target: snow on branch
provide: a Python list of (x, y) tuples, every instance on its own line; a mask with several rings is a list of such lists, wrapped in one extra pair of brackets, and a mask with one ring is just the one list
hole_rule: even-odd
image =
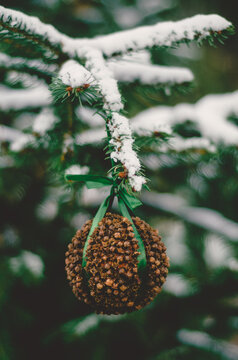
[(165, 153), (171, 151), (179, 152), (192, 151), (199, 152), (203, 153), (204, 151), (207, 152), (212, 153), (216, 151), (216, 147), (212, 144), (210, 140), (206, 138), (200, 137), (183, 138), (179, 136), (175, 136), (170, 139), (168, 143), (164, 143), (159, 147), (159, 151)]
[(200, 207), (193, 207), (187, 205), (183, 198), (182, 198), (177, 195), (164, 193), (163, 194), (151, 193), (146, 193), (146, 195), (142, 195), (142, 201), (149, 206), (169, 213), (177, 216), (183, 219), (188, 222), (198, 226), (204, 229), (221, 235), (226, 237), (231, 240), (237, 242), (238, 240), (238, 223), (235, 222), (225, 217), (217, 211), (211, 209)]
[(179, 104), (173, 107), (158, 106), (158, 107), (151, 108), (140, 113), (132, 119), (132, 127), (134, 131), (139, 131), (146, 134), (152, 133), (155, 131), (160, 131), (164, 126), (168, 126), (171, 128), (177, 124), (182, 124), (190, 121), (195, 123), (202, 136), (209, 139), (215, 143), (219, 142), (223, 142), (229, 145), (238, 145), (238, 127), (229, 121), (228, 117), (234, 114), (238, 114), (238, 90), (232, 93), (215, 95), (207, 95), (195, 104)]
[(73, 60), (69, 60), (65, 62), (61, 68), (59, 73), (59, 77), (65, 85), (71, 86), (73, 88), (79, 87), (83, 85), (92, 81), (93, 79), (91, 73), (81, 65), (77, 62)]
[(88, 166), (82, 166), (78, 165), (74, 164), (76, 165), (71, 165), (70, 167), (66, 169), (65, 174), (69, 174), (73, 175), (71, 174), (83, 175), (87, 174), (89, 171), (90, 170)]
[(125, 168), (128, 173), (128, 179), (130, 184), (135, 191), (140, 191), (142, 186), (145, 181), (144, 177), (139, 175), (138, 174), (141, 168), (139, 160), (136, 153), (133, 149), (133, 141), (128, 119), (120, 114), (120, 111), (123, 110), (123, 105), (116, 81), (113, 77), (111, 70), (108, 67), (100, 51), (93, 49), (85, 49), (86, 66), (97, 81), (101, 93), (104, 101), (103, 107), (105, 112), (108, 129), (110, 133), (110, 145), (114, 148), (110, 155), (112, 160), (116, 163), (121, 163)]
[(184, 68), (174, 67), (161, 66), (149, 64), (141, 64), (133, 62), (125, 61), (109, 61), (108, 64), (114, 75), (115, 79), (121, 82), (126, 82), (130, 83), (133, 82), (138, 81), (143, 84), (153, 85), (160, 84), (169, 84), (167, 85), (180, 84), (191, 82), (194, 78), (192, 72), (188, 69)]
[(49, 79), (48, 78), (52, 76), (57, 69), (57, 66), (53, 64), (46, 64), (39, 60), (27, 60), (23, 58), (17, 57), (12, 57), (6, 54), (2, 53), (0, 53), (0, 68), (8, 70), (13, 70), (21, 72), (25, 72), (30, 74), (34, 74), (40, 77)]
[(58, 119), (54, 114), (53, 109), (49, 108), (44, 108), (35, 118), (32, 127), (33, 132), (37, 134), (42, 136), (43, 135), (48, 131), (52, 129), (55, 125), (58, 120)]
[(15, 140), (22, 135), (22, 132), (16, 129), (14, 129), (4, 125), (0, 125), (0, 142), (10, 141), (10, 142)]
[(224, 358), (228, 360), (236, 360), (238, 352), (238, 346), (234, 344), (225, 341), (221, 341), (220, 339), (212, 337), (208, 333), (197, 331), (185, 329), (178, 330), (177, 336), (178, 340), (183, 344), (194, 347), (199, 349), (203, 349), (209, 351), (209, 353), (213, 353), (219, 355), (219, 357)]
[(10, 9), (0, 6), (0, 26), (11, 33), (15, 33), (21, 35), (26, 38), (34, 42), (45, 46), (55, 53), (59, 54), (62, 43), (66, 42), (69, 38), (65, 35), (56, 30), (52, 25), (42, 23), (37, 17), (29, 16), (19, 11), (14, 10)]
[(38, 18), (26, 15), (19, 11), (8, 9), (0, 5), (0, 24), (2, 28), (10, 32), (19, 34), (41, 45), (45, 46), (58, 55), (63, 54), (68, 58), (73, 58), (76, 56), (81, 56), (81, 48), (87, 46), (101, 51), (107, 56), (124, 53), (131, 51), (137, 51), (155, 46), (162, 47), (170, 47), (182, 42), (186, 42), (196, 40), (198, 41), (212, 36), (232, 27), (232, 24), (220, 16), (216, 15), (199, 15), (176, 22), (168, 22), (158, 23), (154, 25), (141, 27), (131, 30), (117, 32), (113, 34), (98, 37), (90, 39), (86, 38), (79, 38), (73, 39), (61, 33), (52, 26), (41, 22)]
[(132, 30), (122, 31), (92, 39), (86, 39), (78, 40), (78, 46), (83, 45), (97, 48), (103, 52), (107, 56), (124, 53), (130, 51), (138, 51), (146, 48), (150, 48), (155, 46), (162, 47), (171, 47), (179, 43), (192, 41), (195, 40), (199, 41), (199, 40), (211, 37), (215, 33), (219, 33), (230, 28), (232, 25), (230, 22), (218, 15), (197, 15), (190, 18), (174, 22), (164, 22), (149, 26), (138, 27), (138, 28)]
[(4, 86), (0, 86), (0, 111), (19, 110), (26, 108), (30, 108), (47, 106), (52, 102), (50, 93), (47, 86), (44, 86), (43, 84), (33, 89), (12, 89)]
[(96, 109), (94, 109), (84, 106), (85, 107), (79, 106), (78, 106), (75, 111), (76, 115), (80, 120), (82, 122), (90, 126), (90, 127), (94, 127), (106, 125), (104, 120), (100, 115), (96, 113)]

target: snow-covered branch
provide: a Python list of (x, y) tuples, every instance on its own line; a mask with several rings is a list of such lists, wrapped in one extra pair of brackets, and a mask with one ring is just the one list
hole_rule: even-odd
[(78, 40), (78, 46), (88, 46), (96, 48), (102, 51), (105, 55), (110, 57), (112, 55), (125, 53), (129, 51), (138, 51), (146, 48), (150, 48), (155, 46), (162, 47), (171, 47), (179, 43), (196, 40), (198, 41), (210, 37), (215, 32), (219, 33), (233, 26), (230, 22), (218, 15), (197, 15), (180, 21), (172, 22), (164, 22), (149, 26), (138, 27), (138, 28), (131, 30), (123, 31), (108, 35), (102, 36), (92, 39), (86, 39)]
[(44, 86), (43, 84), (33, 89), (29, 88), (30, 89), (14, 89), (4, 86), (0, 86), (0, 111), (19, 110), (26, 108), (30, 108), (47, 106), (52, 102), (50, 93), (47, 86)]
[(107, 124), (111, 139), (110, 140), (110, 145), (113, 146), (113, 150), (110, 155), (112, 159), (115, 163), (120, 162), (125, 168), (128, 173), (128, 179), (130, 184), (135, 191), (140, 191), (142, 186), (145, 181), (144, 177), (137, 175), (141, 167), (140, 163), (135, 151), (133, 149), (133, 141), (128, 119), (119, 113), (123, 109), (123, 105), (116, 81), (113, 77), (113, 75), (106, 63), (101, 52), (97, 50), (85, 48), (86, 68), (89, 69), (96, 80), (104, 100), (103, 108), (104, 108), (107, 118)]
[(52, 77), (54, 73), (57, 69), (57, 65), (51, 64), (46, 64), (41, 61), (37, 59), (38, 60), (32, 59), (34, 60), (27, 60), (23, 58), (17, 57), (12, 57), (6, 54), (2, 53), (0, 53), (0, 68), (8, 70), (13, 70), (21, 72), (25, 72), (29, 74), (37, 75), (40, 77), (49, 79), (48, 78)]
[(61, 68), (58, 76), (62, 81), (65, 85), (70, 86), (73, 88), (79, 87), (92, 81), (93, 81), (93, 79), (91, 73), (84, 67), (80, 64), (74, 60), (69, 60), (65, 62)]
[(15, 140), (20, 136), (22, 135), (22, 132), (16, 129), (14, 129), (10, 127), (4, 125), (0, 125), (0, 140), (1, 142), (8, 141), (10, 142)]
[(149, 64), (142, 64), (134, 62), (124, 61), (111, 61), (108, 62), (110, 70), (113, 72), (115, 79), (121, 82), (126, 82), (130, 83), (132, 82), (139, 81), (140, 83), (149, 85), (164, 84), (170, 85), (187, 83), (192, 81), (194, 77), (192, 73), (189, 69), (176, 67), (171, 67), (161, 66)]
[(231, 240), (237, 242), (238, 240), (238, 224), (231, 220), (226, 218), (221, 214), (214, 210), (206, 208), (188, 206), (184, 200), (180, 197), (176, 195), (163, 193), (164, 194), (151, 193), (147, 193), (142, 196), (143, 203), (156, 209), (164, 211), (177, 216), (192, 224), (196, 225), (209, 231), (214, 232), (226, 237)]
[(56, 123), (59, 119), (54, 115), (53, 109), (45, 107), (37, 116), (36, 116), (32, 125), (32, 131), (37, 134), (42, 136), (43, 135), (54, 127)]
[(58, 31), (51, 25), (43, 23), (36, 17), (29, 16), (19, 11), (14, 10), (10, 9), (0, 6), (0, 24), (2, 28), (10, 33), (16, 33), (27, 39), (39, 44), (45, 46), (55, 53), (59, 54), (62, 43), (66, 42), (68, 38), (66, 35), (64, 35)]
[(79, 38), (73, 39), (61, 33), (51, 25), (43, 24), (38, 18), (26, 15), (18, 11), (5, 8), (0, 5), (0, 23), (2, 27), (10, 32), (17, 32), (36, 41), (46, 45), (53, 51), (57, 53), (61, 52), (66, 54), (69, 57), (81, 56), (81, 48), (87, 46), (101, 51), (107, 56), (111, 56), (120, 53), (125, 53), (129, 51), (137, 51), (155, 46), (162, 47), (170, 47), (182, 42), (186, 42), (195, 40), (199, 40), (210, 37), (215, 33), (219, 33), (229, 28), (233, 25), (221, 16), (215, 15), (198, 15), (176, 22), (168, 22), (158, 23), (154, 25), (139, 27), (132, 30), (122, 31), (112, 34), (98, 37), (90, 39), (86, 38)]
[(219, 356), (228, 360), (236, 360), (238, 353), (238, 346), (225, 341), (221, 341), (220, 339), (217, 339), (204, 332), (196, 331), (186, 329), (182, 329), (178, 331), (177, 336), (178, 340), (183, 344), (189, 345), (199, 349), (203, 349), (208, 351), (212, 353), (218, 354)]
[(175, 125), (185, 123), (188, 121), (194, 122), (202, 137), (208, 138), (215, 143), (222, 141), (223, 143), (238, 145), (238, 127), (229, 121), (228, 117), (234, 114), (238, 114), (238, 90), (232, 93), (206, 96), (200, 100), (195, 104), (180, 104), (174, 107), (168, 107), (160, 106), (148, 109), (140, 113), (132, 119), (132, 127), (134, 131), (148, 134), (149, 132), (160, 131), (165, 126), (173, 127)]

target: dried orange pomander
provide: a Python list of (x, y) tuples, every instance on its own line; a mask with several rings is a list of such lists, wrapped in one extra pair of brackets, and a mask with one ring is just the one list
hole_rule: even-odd
[(133, 231), (130, 221), (125, 217), (115, 214), (107, 213), (103, 219), (99, 222), (98, 226), (94, 231), (90, 239), (87, 249), (87, 263), (84, 271), (82, 267), (82, 258), (84, 245), (92, 223), (92, 220), (86, 222), (80, 231), (79, 229), (68, 246), (65, 259), (67, 276), (75, 296), (80, 300), (92, 306), (97, 313), (106, 314), (121, 314), (138, 310), (151, 302), (161, 290), (162, 286), (166, 279), (169, 265), (169, 260), (166, 254), (166, 248), (156, 230), (138, 217), (133, 218), (136, 227), (143, 241), (146, 253), (147, 265), (142, 276), (138, 268), (138, 259), (139, 251), (138, 242)]

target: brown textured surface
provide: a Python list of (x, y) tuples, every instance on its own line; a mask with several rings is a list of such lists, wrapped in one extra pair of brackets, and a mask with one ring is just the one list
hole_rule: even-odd
[(87, 263), (85, 270), (89, 275), (88, 279), (82, 267), (82, 260), (83, 248), (93, 220), (87, 221), (80, 231), (79, 229), (68, 247), (65, 260), (67, 276), (73, 291), (77, 298), (92, 306), (97, 313), (108, 314), (120, 314), (140, 309), (152, 301), (160, 291), (168, 272), (169, 260), (166, 254), (166, 248), (156, 230), (150, 227), (151, 226), (136, 216), (133, 220), (144, 243), (147, 259), (147, 267), (143, 277), (138, 272), (138, 243), (134, 235), (133, 229), (128, 219), (116, 214), (107, 213), (91, 236), (87, 250)]

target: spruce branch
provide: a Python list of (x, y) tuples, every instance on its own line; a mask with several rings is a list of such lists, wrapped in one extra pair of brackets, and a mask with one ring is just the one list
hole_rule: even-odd
[(35, 108), (39, 108), (50, 105), (52, 101), (51, 99), (51, 95), (49, 91), (47, 85), (41, 84), (36, 87), (31, 89), (32, 88), (26, 89), (14, 89), (4, 86), (0, 87), (0, 111), (4, 112), (13, 111), (19, 111), (25, 109)]
[(141, 112), (131, 120), (133, 130), (136, 131), (139, 129), (145, 134), (152, 131), (161, 131), (166, 126), (173, 130), (178, 124), (184, 124), (185, 128), (188, 120), (196, 125), (196, 132), (199, 133), (202, 138), (210, 139), (213, 143), (217, 144), (221, 142), (231, 145), (238, 145), (238, 130), (236, 125), (229, 121), (229, 116), (238, 112), (238, 92), (236, 91), (232, 93), (226, 94), (207, 95), (194, 104), (179, 104), (174, 107), (154, 107)]
[(63, 102), (67, 100), (73, 101), (77, 98), (81, 106), (83, 102), (87, 102), (91, 105), (97, 101), (99, 97), (98, 87), (94, 79), (89, 71), (87, 70), (80, 64), (74, 60), (67, 60), (62, 66), (58, 74), (52, 80), (50, 87), (55, 102)]
[(12, 71), (16, 71), (20, 73), (26, 73), (32, 75), (36, 75), (38, 78), (43, 79), (48, 83), (50, 83), (52, 77), (56, 71), (57, 69), (57, 65), (51, 64), (51, 65), (43, 63), (42, 61), (38, 60), (27, 60), (23, 58), (17, 57), (12, 57), (6, 54), (2, 53), (0, 53), (0, 70)]
[[(0, 21), (1, 29), (0, 34), (7, 40), (10, 35), (17, 45), (17, 40), (25, 41), (29, 44), (34, 44), (52, 54), (56, 69), (58, 65), (62, 65), (57, 75), (53, 77), (50, 89), (56, 102), (67, 102), (69, 108), (76, 99), (81, 104), (85, 102), (98, 108), (98, 113), (105, 119), (108, 132), (108, 138), (107, 153), (113, 161), (112, 174), (136, 191), (140, 191), (142, 186), (145, 182), (133, 137), (128, 121), (124, 114), (124, 104), (116, 81), (139, 82), (146, 86), (156, 84), (168, 92), (177, 85), (181, 88), (189, 83), (194, 78), (189, 70), (176, 68), (168, 69), (150, 64), (136, 64), (127, 62), (123, 65), (122, 61), (108, 62), (103, 58), (155, 47), (171, 47), (184, 42), (196, 41), (199, 45), (206, 38), (212, 44), (216, 38), (221, 41), (226, 35), (232, 31), (231, 23), (217, 15), (201, 15), (175, 22), (167, 22), (94, 38), (90, 39), (73, 39), (59, 32), (51, 26), (41, 23), (39, 19), (25, 15), (20, 12), (0, 7)], [(142, 130), (137, 128), (132, 121), (133, 132), (137, 138), (137, 146), (140, 142), (139, 138), (148, 138), (147, 144), (167, 142), (172, 126), (163, 129), (162, 123), (155, 124), (154, 120), (142, 126)], [(23, 64), (17, 59), (11, 62), (12, 66), (19, 67), (19, 71), (24, 69), (41, 73), (40, 67), (30, 62)], [(71, 151), (74, 145), (74, 136), (71, 123), (70, 135), (67, 131), (63, 143), (63, 153)], [(44, 97), (48, 94), (46, 90)]]
[(108, 65), (110, 69), (113, 73), (116, 80), (120, 82), (127, 83), (131, 83), (136, 82), (143, 85), (151, 85), (149, 86), (161, 85), (171, 87), (175, 85), (180, 85), (186, 83), (190, 83), (194, 78), (192, 73), (189, 69), (176, 67), (171, 67), (148, 64), (143, 64), (137, 63), (133, 61), (124, 61), (109, 61)]
[(174, 47), (181, 43), (188, 43), (195, 40), (199, 45), (206, 38), (212, 45), (215, 39), (222, 42), (226, 36), (232, 34), (234, 31), (232, 24), (223, 18), (217, 15), (199, 15), (176, 22), (168, 22), (160, 23), (150, 26), (145, 26), (130, 30), (117, 32), (113, 34), (98, 37), (90, 39), (86, 38), (79, 38), (73, 39), (57, 31), (53, 26), (44, 24), (38, 19), (34, 17), (28, 16), (18, 11), (8, 9), (1, 6), (0, 9), (1, 14), (0, 21), (3, 30), (24, 37), (30, 41), (48, 49), (62, 62), (70, 58), (82, 57), (82, 48), (89, 47), (100, 50), (105, 55), (109, 57), (126, 53), (129, 51), (136, 52), (143, 49), (150, 49), (153, 47)]
[(109, 142), (110, 150), (110, 156), (114, 163), (122, 164), (123, 168), (127, 175), (129, 184), (134, 191), (140, 191), (146, 179), (141, 174), (141, 165), (136, 153), (133, 149), (133, 139), (127, 118), (121, 114), (124, 106), (118, 88), (117, 83), (106, 63), (101, 52), (97, 50), (89, 48), (83, 50), (86, 61), (85, 65), (89, 70), (97, 81), (103, 100), (103, 109), (105, 114), (108, 130), (110, 134)]
[(208, 40), (209, 43), (214, 44), (215, 40), (224, 39), (226, 36), (234, 33), (234, 28), (230, 22), (218, 15), (197, 15), (190, 18), (174, 22), (164, 22), (149, 26), (138, 27), (138, 28), (132, 30), (122, 31), (107, 35), (98, 37), (94, 39), (86, 39), (78, 40), (78, 46), (85, 46), (85, 45), (99, 49), (108, 57), (124, 54), (128, 52), (136, 52), (145, 49), (150, 49), (154, 47), (164, 48), (171, 47), (175, 47), (183, 42), (189, 44), (193, 40), (198, 44), (202, 44), (203, 40)]
[(57, 31), (52, 25), (43, 24), (38, 18), (26, 15), (19, 11), (8, 9), (0, 5), (0, 33), (3, 32), (4, 37), (6, 38), (11, 37), (15, 38), (16, 43), (18, 39), (25, 39), (28, 43), (36, 44), (41, 47), (54, 54), (57, 58), (64, 59), (66, 58), (61, 49), (62, 41), (66, 36)]

